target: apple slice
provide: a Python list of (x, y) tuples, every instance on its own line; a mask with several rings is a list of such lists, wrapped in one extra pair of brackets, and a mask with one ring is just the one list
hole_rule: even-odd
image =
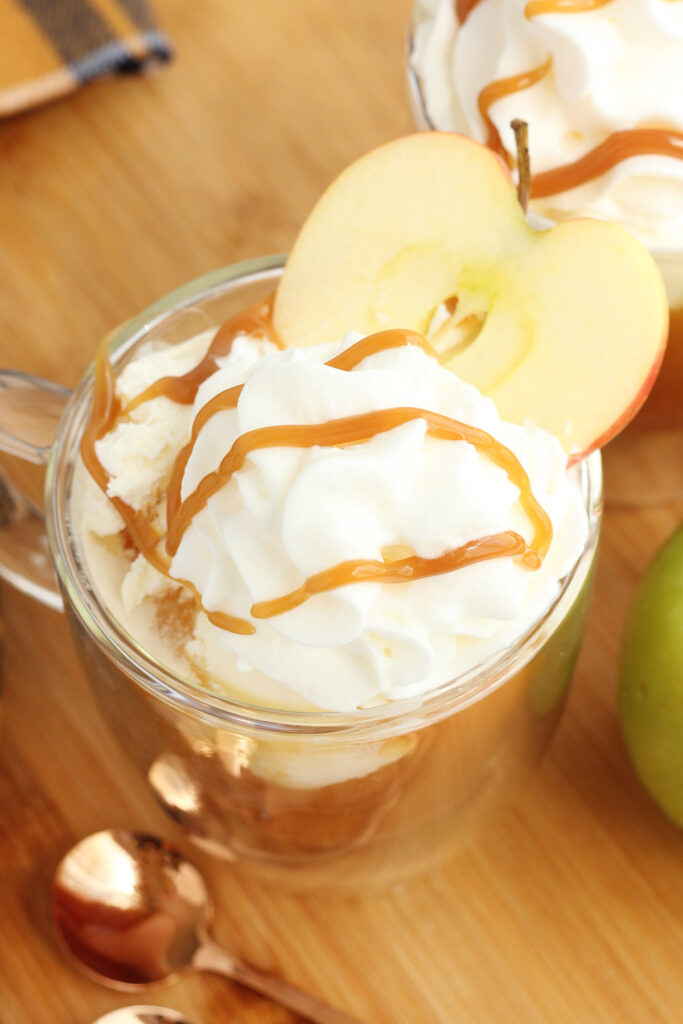
[(369, 153), (347, 168), (321, 197), (302, 229), (289, 258), (276, 297), (273, 323), (286, 345), (301, 346), (341, 340), (347, 331), (371, 332), (396, 327), (427, 333), (436, 309), (446, 301), (455, 310), (433, 339), (442, 363), (494, 399), (502, 417), (521, 423), (527, 416), (559, 438), (568, 452), (579, 458), (613, 437), (635, 414), (651, 388), (663, 355), (669, 319), (663, 282), (651, 257), (627, 232), (609, 223), (584, 219), (568, 221), (546, 231), (535, 231), (527, 225), (509, 173), (497, 156), (480, 144), (453, 133), (429, 132), (401, 138)]

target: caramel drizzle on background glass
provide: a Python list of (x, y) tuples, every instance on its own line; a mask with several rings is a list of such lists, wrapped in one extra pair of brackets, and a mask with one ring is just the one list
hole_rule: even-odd
[(615, 132), (592, 150), (575, 161), (532, 176), (530, 194), (532, 198), (543, 198), (569, 190), (585, 183), (603, 174), (627, 158), (642, 155), (661, 155), (683, 160), (683, 133), (661, 128), (636, 128)]
[[(612, 2), (612, 0), (529, 0), (525, 8), (525, 17), (530, 20), (537, 16), (545, 14), (574, 13), (582, 13), (598, 9)], [(482, 0), (455, 0), (454, 4), (457, 21), (462, 26), (473, 9), (479, 4)]]
[(542, 80), (551, 69), (552, 61), (550, 57), (542, 65), (518, 74), (491, 82), (480, 91), (478, 98), (478, 108), (486, 127), (487, 134), (486, 145), (499, 154), (511, 168), (514, 164), (513, 158), (503, 144), (500, 135), (489, 114), (490, 107), (497, 101), (504, 97), (526, 89)]
[[(624, 160), (638, 155), (661, 155), (683, 160), (683, 133), (668, 128), (641, 127), (614, 132), (592, 150), (576, 160), (532, 176), (530, 192), (531, 198), (544, 198), (564, 192), (584, 184), (605, 173)], [(551, 57), (544, 64), (524, 72), (489, 83), (481, 91), (478, 98), (478, 108), (486, 129), (486, 145), (501, 156), (510, 168), (515, 160), (503, 144), (498, 131), (489, 114), (490, 107), (498, 100), (528, 88), (542, 80), (551, 69)], [(612, 0), (530, 0), (525, 7), (525, 16), (529, 19), (545, 14), (578, 13), (596, 10), (612, 2)], [(456, 0), (456, 14), (461, 25), (480, 0)]]
[[(392, 561), (348, 560), (306, 579), (299, 588), (276, 599), (253, 604), (250, 612), (254, 618), (270, 618), (300, 605), (310, 597), (355, 582), (399, 583), (428, 578), (489, 559), (514, 556), (530, 571), (539, 568), (552, 540), (552, 524), (533, 494), (528, 476), (514, 454), (485, 431), (428, 410), (408, 407), (376, 411), (314, 425), (284, 425), (255, 429), (238, 437), (216, 471), (207, 475), (183, 501), (180, 496), (182, 476), (200, 431), (213, 415), (236, 406), (243, 386), (234, 386), (215, 396), (198, 413), (193, 423), (190, 441), (177, 456), (168, 490), (166, 556), (159, 552), (160, 539), (147, 518), (120, 500), (111, 497), (137, 549), (160, 571), (170, 578), (168, 556), (174, 556), (186, 529), (208, 501), (240, 469), (251, 452), (273, 447), (343, 446), (362, 442), (417, 418), (426, 421), (428, 434), (439, 439), (467, 441), (501, 468), (520, 491), (520, 502), (533, 527), (533, 538), (529, 545), (519, 533), (511, 530), (478, 538), (432, 559), (412, 555)], [(184, 404), (192, 402), (201, 382), (216, 369), (215, 356), (227, 354), (238, 333), (259, 330), (276, 341), (270, 318), (273, 300), (231, 319), (219, 329), (204, 359), (185, 376), (161, 378), (123, 409), (115, 395), (115, 380), (105, 344), (99, 349), (95, 366), (95, 389), (91, 417), (82, 439), (81, 453), (88, 470), (106, 495), (109, 477), (96, 455), (95, 442), (109, 432), (123, 416), (144, 402), (162, 396)], [(409, 330), (388, 330), (368, 336), (329, 361), (327, 365), (348, 372), (373, 353), (409, 344), (420, 346), (433, 358), (437, 356), (425, 338)], [(231, 632), (250, 634), (256, 630), (249, 621), (222, 613), (206, 611), (196, 588), (186, 580), (175, 580), (187, 585), (211, 622)]]
[(612, 0), (529, 0), (524, 11), (525, 17), (530, 20), (537, 16), (548, 14), (573, 13), (583, 13), (598, 9), (612, 2)]

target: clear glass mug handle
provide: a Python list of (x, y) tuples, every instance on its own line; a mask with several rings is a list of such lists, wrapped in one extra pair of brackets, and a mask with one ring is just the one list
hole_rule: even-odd
[(55, 609), (61, 610), (63, 605), (49, 554), (40, 497), (31, 495), (18, 480), (21, 475), (12, 471), (12, 462), (17, 469), (28, 463), (38, 466), (46, 465), (59, 421), (71, 392), (62, 386), (31, 375), (9, 370), (0, 370), (0, 452), (14, 459), (3, 459), (0, 468), (0, 578)]

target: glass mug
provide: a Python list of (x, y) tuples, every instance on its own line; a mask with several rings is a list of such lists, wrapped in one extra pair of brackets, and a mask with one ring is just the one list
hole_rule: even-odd
[[(683, 499), (683, 250), (660, 250), (649, 248), (650, 252), (664, 280), (670, 311), (669, 335), (663, 362), (654, 386), (642, 408), (626, 430), (610, 443), (604, 454), (607, 502), (614, 505), (645, 506)], [(407, 39), (407, 73), (410, 108), (416, 125), (421, 130), (438, 130), (427, 109), (424, 87), (412, 62), (414, 34), (411, 26)], [(528, 220), (532, 227), (539, 229), (552, 228), (556, 222), (530, 210)]]
[[(581, 486), (589, 521), (589, 539), (551, 608), (512, 646), (432, 694), (354, 713), (294, 712), (256, 707), (205, 691), (177, 675), (140, 648), (102, 604), (85, 571), (69, 502), (80, 437), (89, 413), (93, 381), (91, 368), (69, 399), (61, 389), (22, 375), (0, 373), (0, 386), (14, 395), (13, 414), (0, 413), (0, 448), (47, 463), (44, 525), (59, 587), (50, 581), (41, 523), (25, 509), (23, 523), (31, 525), (32, 550), (26, 541), (23, 577), (16, 561), (1, 567), (7, 579), (54, 607), (63, 605), (71, 623), (79, 654), (99, 707), (165, 809), (204, 848), (257, 875), (295, 887), (357, 890), (360, 885), (388, 885), (442, 860), (461, 845), (480, 821), (518, 788), (547, 745), (558, 722), (584, 628), (601, 512), (601, 462), (597, 453), (573, 470)], [(278, 256), (225, 268), (180, 288), (113, 333), (109, 343), (114, 364), (121, 366), (138, 344), (155, 338), (178, 343), (258, 301), (275, 288), (285, 259)], [(52, 445), (48, 440), (59, 404), (65, 407)]]

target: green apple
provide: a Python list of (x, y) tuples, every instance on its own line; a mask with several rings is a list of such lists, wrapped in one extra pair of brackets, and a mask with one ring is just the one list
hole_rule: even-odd
[(620, 666), (620, 719), (625, 742), (638, 775), (657, 803), (679, 826), (683, 827), (683, 527), (681, 527), (661, 550), (640, 584), (627, 621)]

